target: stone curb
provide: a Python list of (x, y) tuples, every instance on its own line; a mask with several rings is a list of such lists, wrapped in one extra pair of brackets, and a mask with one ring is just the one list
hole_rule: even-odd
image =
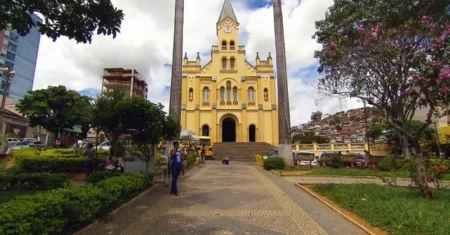
[[(161, 185), (163, 184), (159, 183), (158, 184), (154, 184), (153, 186), (146, 190), (142, 192), (137, 196), (133, 198), (127, 202), (123, 204), (117, 208), (113, 210), (111, 214), (114, 215), (121, 211), (126, 207), (137, 200), (148, 194), (152, 191), (154, 190)], [(72, 234), (75, 235), (79, 235), (84, 232), (88, 230), (97, 224), (98, 224), (101, 219), (95, 219), (92, 223), (80, 230)]]
[(354, 224), (367, 233), (371, 235), (376, 235), (376, 233), (371, 230), (363, 225), (354, 220), (350, 217), (344, 213), (337, 207), (323, 200), (321, 196), (317, 194), (313, 191), (309, 189), (298, 183), (296, 183), (295, 186), (296, 186), (309, 194), (324, 204), (337, 213), (342, 216), (349, 221)]

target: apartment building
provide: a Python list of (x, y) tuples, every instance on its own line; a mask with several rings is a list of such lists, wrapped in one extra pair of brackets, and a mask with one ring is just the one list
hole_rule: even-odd
[[(18, 35), (14, 30), (8, 30), (0, 31), (0, 67), (8, 67), (16, 72), (16, 73), (9, 86), (8, 96), (15, 100), (21, 100), (28, 91), (32, 90), (33, 86), (37, 60), (41, 34), (39, 33), (37, 28), (32, 28), (29, 34), (23, 37)], [(5, 79), (2, 73), (0, 73), (1, 86), (0, 87), (0, 94), (4, 94), (4, 83)], [(34, 14), (32, 14), (32, 19), (39, 22), (43, 22), (41, 18)]]
[(129, 95), (130, 93), (130, 97), (137, 95), (142, 97), (147, 98), (148, 87), (145, 78), (141, 75), (140, 75), (138, 71), (134, 69), (116, 68), (105, 68), (103, 73), (102, 92), (109, 89), (116, 88), (124, 88)]

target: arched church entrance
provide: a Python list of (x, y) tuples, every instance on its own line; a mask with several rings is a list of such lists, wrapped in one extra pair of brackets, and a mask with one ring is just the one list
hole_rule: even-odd
[(225, 117), (222, 121), (222, 142), (236, 142), (236, 119), (235, 119), (232, 117)]

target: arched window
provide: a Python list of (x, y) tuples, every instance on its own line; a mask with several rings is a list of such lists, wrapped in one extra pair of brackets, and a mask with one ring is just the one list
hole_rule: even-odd
[(209, 101), (209, 89), (208, 87), (204, 87), (203, 90), (203, 101), (204, 103), (208, 103)]
[(209, 126), (207, 125), (203, 125), (202, 128), (202, 136), (209, 136)]
[(230, 50), (235, 50), (235, 43), (232, 39), (232, 41), (230, 41)]
[(255, 91), (253, 87), (250, 87), (248, 90), (248, 102), (251, 103), (255, 103), (255, 98), (254, 100), (255, 92)]
[(268, 89), (266, 88), (264, 88), (264, 99), (267, 100), (268, 98)]
[(224, 39), (222, 42), (222, 50), (227, 50), (227, 43)]
[(236, 101), (238, 100), (238, 91), (237, 87), (233, 87), (233, 100)]
[(228, 101), (231, 100), (231, 82), (229, 81), (228, 80), (226, 84), (227, 94), (227, 99)]
[(226, 58), (222, 58), (222, 69), (225, 70), (226, 70), (227, 66), (227, 59)]
[(193, 88), (190, 88), (189, 91), (189, 99), (193, 99)]
[(231, 70), (235, 70), (235, 60), (236, 59), (232, 58), (230, 60), (230, 68)]
[(224, 99), (225, 88), (223, 87), (221, 87), (220, 90), (220, 98), (222, 102)]

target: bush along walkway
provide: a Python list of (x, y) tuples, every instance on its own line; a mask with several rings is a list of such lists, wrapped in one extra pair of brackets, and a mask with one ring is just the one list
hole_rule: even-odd
[(27, 196), (20, 196), (5, 203), (0, 204), (0, 234), (16, 234), (20, 235), (27, 234), (66, 234), (67, 232), (74, 231), (92, 222), (95, 218), (103, 216), (107, 214), (113, 209), (119, 206), (152, 185), (152, 177), (146, 174), (137, 173), (123, 175), (106, 179), (100, 182), (94, 186), (90, 184), (83, 187), (79, 187), (75, 186), (52, 190)]

